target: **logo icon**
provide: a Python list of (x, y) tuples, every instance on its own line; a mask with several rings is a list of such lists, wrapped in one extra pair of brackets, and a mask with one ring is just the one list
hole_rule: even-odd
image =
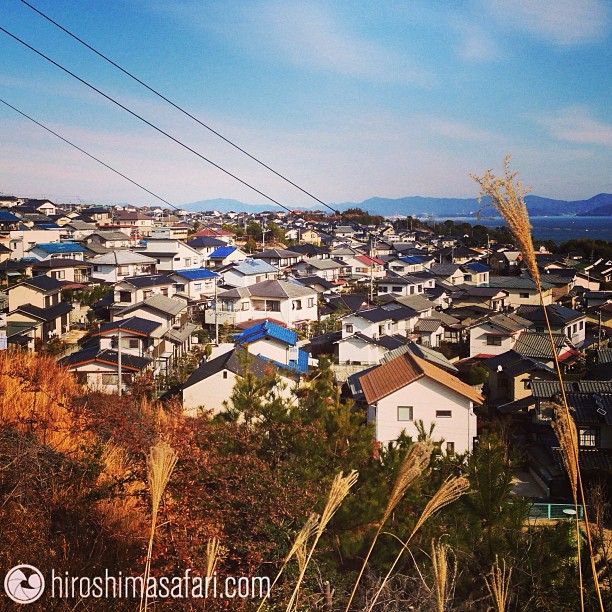
[(45, 587), (45, 580), (43, 575), (36, 567), (25, 564), (13, 567), (7, 574), (4, 581), (4, 589), (9, 598), (15, 602), (21, 604), (29, 604), (39, 599), (43, 594)]

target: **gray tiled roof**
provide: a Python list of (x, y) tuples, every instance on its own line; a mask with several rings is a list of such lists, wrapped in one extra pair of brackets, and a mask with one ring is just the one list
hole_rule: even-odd
[(222, 299), (246, 297), (293, 298), (308, 297), (313, 295), (315, 291), (300, 284), (277, 280), (268, 280), (245, 287), (232, 289), (219, 293), (218, 297)]

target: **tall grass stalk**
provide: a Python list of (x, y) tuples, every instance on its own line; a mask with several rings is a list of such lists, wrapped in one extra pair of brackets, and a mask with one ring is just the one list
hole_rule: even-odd
[(387, 573), (368, 608), (368, 612), (372, 610), (378, 599), (383, 589), (390, 578), (397, 564), (400, 560), (409, 543), (420, 528), (431, 516), (444, 507), (452, 503), (469, 490), (469, 481), (462, 477), (451, 477), (444, 481), (444, 482), (428, 503), (423, 511), (409, 536), (403, 545)]
[[(496, 177), (490, 169), (481, 177), (470, 175), (479, 185), (481, 189), (480, 197), (487, 196), (491, 199), (491, 203), (508, 224), (522, 252), (524, 260), (538, 290), (540, 305), (543, 311), (560, 389), (562, 401), (555, 413), (555, 423), (554, 430), (558, 438), (563, 459), (573, 490), (577, 533), (580, 529), (579, 500), (582, 504), (584, 509), (585, 528), (593, 577), (601, 611), (604, 609), (596, 567), (590, 527), (582, 478), (579, 463), (579, 447), (578, 438), (568, 404), (563, 378), (547, 310), (544, 304), (543, 292), (532, 239), (530, 222), (524, 198), (529, 191), (516, 179), (518, 173), (509, 171), (510, 155), (506, 155), (504, 166), (504, 177)], [(577, 538), (577, 560), (581, 606), (584, 611), (583, 581), (581, 563), (580, 538)]]
[(456, 557), (453, 567), (452, 573), (453, 575), (449, 584), (449, 557), (452, 550), (450, 546), (439, 539), (437, 542), (432, 539), (432, 552), (431, 559), (435, 582), (434, 581), (437, 608), (438, 612), (444, 612), (446, 608), (446, 603), (449, 598), (449, 587), (454, 581), (457, 570), (457, 566)]
[(305, 561), (301, 569), (292, 594), (288, 604), (286, 608), (286, 612), (291, 612), (297, 601), (298, 594), (308, 565), (321, 536), (330, 521), (358, 479), (358, 475), (357, 471), (353, 470), (345, 476), (341, 472), (335, 476), (330, 489), (327, 502), (317, 526), (314, 532), (314, 539)]
[(377, 530), (365, 557), (358, 576), (355, 582), (349, 599), (344, 612), (348, 612), (355, 595), (364, 571), (379, 536), (384, 525), (396, 507), (404, 496), (407, 490), (414, 480), (419, 477), (429, 463), (431, 455), (433, 451), (433, 443), (430, 441), (418, 442), (411, 446), (405, 454), (401, 464), (383, 516), (378, 526)]
[(297, 559), (300, 572), (305, 571), (305, 567), (307, 555), (307, 544), (310, 539), (317, 531), (320, 518), (318, 514), (313, 513), (309, 517), (295, 539), (291, 548), (285, 558), (280, 569), (270, 587), (267, 593), (262, 600), (257, 610), (259, 612), (263, 607), (272, 590), (280, 578), (290, 560), (295, 556)]
[(148, 592), (147, 585), (150, 574), (151, 561), (154, 537), (156, 528), (157, 518), (163, 495), (172, 473), (178, 459), (178, 455), (168, 444), (161, 442), (150, 448), (150, 452), (147, 458), (147, 475), (152, 501), (151, 524), (147, 555), (144, 575), (143, 588), (139, 610), (146, 610), (148, 603)]
[(508, 603), (510, 582), (512, 574), (512, 568), (507, 568), (504, 559), (502, 562), (502, 566), (500, 567), (497, 555), (488, 578), (485, 577), (486, 585), (494, 601), (496, 612), (505, 612)]

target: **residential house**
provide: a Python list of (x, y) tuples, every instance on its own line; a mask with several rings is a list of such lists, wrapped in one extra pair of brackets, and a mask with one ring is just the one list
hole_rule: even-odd
[(205, 323), (211, 325), (217, 323), (235, 325), (253, 320), (270, 318), (292, 328), (303, 326), (318, 320), (317, 294), (315, 290), (306, 287), (301, 284), (278, 280), (267, 280), (244, 287), (239, 287), (218, 293), (217, 308), (206, 309), (205, 314)]
[(169, 275), (175, 282), (175, 289), (176, 293), (184, 294), (191, 300), (199, 301), (214, 296), (216, 289), (216, 284), (220, 276), (216, 273), (206, 268), (197, 268), (199, 269), (179, 270)]
[[(489, 286), (509, 292), (506, 301), (506, 305), (513, 308), (517, 308), (522, 305), (540, 305), (540, 297), (538, 289), (534, 280), (528, 277), (503, 277), (498, 276), (490, 278)], [(548, 305), (552, 303), (552, 286), (541, 280), (542, 298), (544, 305)]]
[(343, 269), (343, 264), (333, 259), (307, 258), (289, 267), (291, 271), (299, 276), (310, 276), (315, 275), (320, 277), (329, 282), (337, 282)]
[(84, 239), (85, 245), (96, 244), (107, 249), (127, 249), (130, 245), (130, 237), (123, 232), (117, 231), (94, 231)]
[[(221, 412), (230, 400), (231, 394), (236, 382), (243, 377), (248, 363), (249, 370), (260, 379), (277, 368), (271, 361), (253, 354), (247, 359), (244, 347), (237, 347), (211, 360), (202, 362), (183, 385), (181, 389), (181, 394), (183, 409), (188, 416), (197, 416), (200, 410), (210, 410), (215, 414)], [(279, 368), (278, 372), (281, 382), (279, 390), (280, 395), (288, 398), (294, 385), (294, 378), (288, 370)]]
[(143, 275), (148, 276), (155, 274), (157, 266), (156, 259), (140, 253), (123, 250), (118, 250), (93, 257), (90, 261), (93, 267), (92, 274), (92, 280), (113, 284), (119, 282), (128, 278)]
[(471, 285), (463, 284), (457, 287), (450, 295), (453, 309), (462, 308), (480, 308), (486, 311), (491, 311), (498, 312), (506, 309), (509, 291), (495, 287), (479, 287)]
[(246, 253), (235, 246), (221, 246), (213, 251), (204, 262), (209, 268), (220, 269), (235, 262), (244, 261), (248, 257)]
[(279, 275), (279, 270), (275, 267), (262, 260), (248, 258), (231, 264), (222, 268), (218, 271), (223, 280), (224, 284), (230, 287), (243, 287), (251, 285), (267, 280), (277, 280)]
[(157, 264), (157, 270), (161, 272), (166, 272), (175, 271), (181, 269), (201, 268), (201, 256), (199, 252), (182, 241), (175, 239), (147, 239), (144, 245), (134, 249), (134, 252), (153, 258)]
[(368, 421), (374, 424), (376, 440), (384, 444), (395, 441), (403, 432), (415, 440), (420, 436), (416, 424), (421, 421), (427, 430), (431, 424), (435, 425), (434, 436), (444, 440), (443, 449), (448, 453), (463, 453), (472, 451), (477, 433), (477, 420), (474, 407), (483, 403), (484, 399), (476, 390), (441, 368), (407, 351), (398, 357), (365, 372), (358, 380), (368, 406)]
[(172, 297), (176, 292), (176, 283), (171, 275), (163, 274), (157, 274), (153, 275), (144, 275), (133, 277), (128, 277), (115, 284), (114, 289), (112, 312), (116, 312), (125, 308), (141, 302), (155, 295), (161, 295), (167, 297)]
[[(77, 380), (80, 384), (87, 385), (88, 389), (109, 393), (117, 393), (119, 385), (119, 355), (117, 350), (105, 349), (95, 347), (74, 352), (59, 360), (59, 364), (75, 375)], [(122, 391), (127, 390), (129, 384), (135, 376), (145, 371), (152, 362), (151, 358), (134, 355), (130, 353), (121, 353), (121, 383)]]
[(61, 301), (61, 290), (64, 284), (56, 279), (43, 275), (24, 280), (8, 289), (9, 312), (7, 316), (7, 323), (20, 324), (25, 328), (29, 327), (28, 333), (32, 330), (34, 338), (45, 342), (55, 337), (60, 337), (70, 329), (69, 314), (72, 310), (72, 306)]
[(233, 341), (238, 346), (244, 346), (251, 354), (256, 355), (272, 362), (276, 365), (299, 374), (307, 374), (309, 357), (307, 352), (297, 346), (298, 336), (296, 332), (268, 321), (263, 321), (256, 324), (235, 335)]
[(392, 274), (378, 280), (376, 284), (377, 290), (379, 296), (384, 294), (391, 293), (401, 296), (408, 296), (412, 295), (423, 294), (426, 284), (422, 279), (411, 276), (401, 276), (393, 274)]
[[(586, 331), (586, 316), (581, 312), (556, 304), (552, 304), (545, 307), (548, 321), (553, 332), (558, 333), (564, 333), (575, 347), (579, 348), (585, 343)], [(534, 331), (542, 333), (546, 330), (546, 318), (544, 310), (541, 306), (521, 306), (516, 310), (516, 314), (532, 322)]]
[(304, 259), (304, 256), (300, 253), (285, 249), (271, 249), (259, 252), (252, 255), (253, 259), (260, 259), (282, 271)]
[(40, 261), (56, 258), (71, 258), (83, 262), (85, 253), (87, 253), (87, 249), (80, 244), (69, 242), (55, 242), (53, 243), (39, 243), (29, 249), (26, 255), (28, 257), (32, 257)]
[(367, 336), (359, 332), (350, 335), (346, 335), (335, 341), (338, 353), (338, 364), (342, 365), (346, 364), (361, 365), (376, 365), (380, 363), (385, 355), (390, 351), (403, 345), (407, 342), (405, 337), (397, 335), (381, 335), (376, 338)]
[(93, 266), (90, 262), (77, 260), (70, 258), (55, 258), (33, 263), (32, 264), (32, 272), (33, 276), (46, 275), (66, 283), (88, 284), (91, 280), (92, 270)]
[(205, 262), (211, 254), (219, 247), (227, 246), (226, 242), (211, 236), (199, 236), (188, 241), (187, 244), (199, 252), (201, 256), (201, 261)]
[(40, 230), (20, 229), (11, 231), (9, 235), (10, 239), (8, 245), (12, 252), (11, 259), (19, 260), (30, 256), (27, 251), (41, 243), (55, 242), (59, 243), (61, 238), (61, 230)]
[(514, 348), (519, 336), (532, 325), (531, 321), (523, 318), (514, 313), (507, 314), (497, 314), (475, 323), (468, 327), (469, 335), (470, 357), (486, 358), (504, 353)]
[(139, 211), (125, 210), (119, 210), (115, 209), (113, 213), (113, 223), (117, 225), (123, 226), (131, 230), (131, 235), (135, 237), (146, 237), (150, 236), (154, 225), (154, 218), (149, 215)]

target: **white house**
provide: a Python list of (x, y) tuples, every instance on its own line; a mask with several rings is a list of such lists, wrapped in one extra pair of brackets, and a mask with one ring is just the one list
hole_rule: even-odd
[(293, 328), (302, 326), (318, 320), (317, 291), (299, 284), (278, 280), (268, 280), (245, 287), (240, 287), (219, 293), (216, 307), (205, 311), (205, 324), (225, 323), (236, 325), (251, 320), (269, 318), (279, 321), (288, 327)]
[(507, 314), (498, 314), (469, 326), (470, 357), (480, 356), (487, 357), (501, 354), (513, 349), (521, 333), (531, 326), (531, 322), (513, 313)]
[(108, 283), (116, 283), (131, 277), (143, 275), (150, 275), (156, 273), (156, 260), (143, 254), (125, 250), (119, 250), (95, 256), (90, 261), (93, 267), (92, 274), (92, 279)]
[(175, 291), (186, 295), (193, 300), (201, 300), (208, 297), (212, 297), (215, 293), (215, 285), (220, 275), (206, 268), (197, 268), (199, 269), (179, 270), (168, 276), (175, 281)]
[[(246, 359), (244, 348), (236, 348), (209, 361), (203, 361), (200, 365), (191, 375), (181, 388), (182, 405), (185, 412), (188, 416), (197, 416), (200, 410), (211, 410), (215, 414), (223, 410), (225, 402), (229, 401), (235, 383), (244, 376)], [(259, 378), (277, 368), (274, 364), (256, 355), (250, 355), (250, 370)], [(279, 389), (279, 394), (289, 397), (293, 384), (293, 380), (288, 373), (284, 374), (279, 372), (283, 389)]]
[(434, 423), (433, 439), (443, 439), (443, 449), (449, 453), (471, 452), (477, 432), (477, 419), (473, 406), (482, 404), (484, 399), (476, 390), (440, 368), (407, 351), (402, 355), (364, 373), (358, 379), (368, 406), (368, 420), (374, 424), (376, 440), (385, 444), (397, 439), (403, 431), (416, 440), (418, 436), (416, 421), (422, 421), (426, 429)]
[(153, 258), (157, 263), (157, 270), (167, 272), (182, 269), (198, 268), (202, 265), (200, 252), (181, 241), (176, 239), (147, 239), (145, 246), (133, 250), (138, 253)]
[(235, 262), (219, 270), (219, 274), (222, 276), (224, 284), (233, 287), (244, 287), (258, 283), (267, 280), (274, 280), (278, 279), (279, 271), (276, 267), (262, 260), (248, 258), (241, 261)]

